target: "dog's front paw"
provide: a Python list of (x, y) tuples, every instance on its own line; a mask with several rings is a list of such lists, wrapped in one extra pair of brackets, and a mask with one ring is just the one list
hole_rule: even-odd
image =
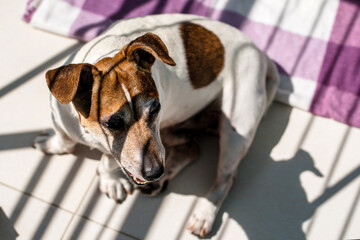
[(47, 154), (68, 154), (74, 152), (75, 146), (75, 144), (69, 141), (69, 143), (66, 143), (60, 139), (58, 135), (51, 135), (51, 133), (47, 132), (41, 132), (35, 139), (32, 145), (34, 148), (39, 150)]
[(205, 198), (201, 198), (196, 205), (187, 225), (187, 229), (193, 234), (203, 237), (211, 231), (216, 215), (216, 206)]
[(132, 194), (133, 190), (133, 184), (130, 183), (126, 178), (120, 177), (114, 174), (100, 174), (99, 177), (100, 181), (99, 184), (99, 188), (101, 192), (106, 194), (109, 198), (114, 200), (115, 202), (119, 203), (123, 202), (126, 198), (128, 194)]

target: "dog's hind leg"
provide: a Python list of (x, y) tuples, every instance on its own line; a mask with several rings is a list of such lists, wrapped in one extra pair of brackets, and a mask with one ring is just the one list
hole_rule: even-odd
[(228, 193), (233, 183), (237, 170), (238, 165), (247, 152), (252, 142), (259, 123), (272, 98), (266, 94), (274, 92), (268, 89), (266, 77), (268, 74), (268, 62), (266, 56), (251, 45), (247, 46), (243, 46), (234, 62), (239, 63), (231, 76), (224, 80), (223, 87), (221, 109), (222, 111), (219, 125), (220, 145), (220, 153), (216, 179), (206, 197), (201, 197), (198, 201), (190, 218), (187, 227), (188, 230), (197, 235), (203, 236), (210, 232), (217, 213)]
[(66, 134), (56, 122), (53, 115), (52, 113), (53, 127), (55, 134), (51, 132), (44, 132), (39, 134), (35, 139), (33, 143), (33, 147), (47, 154), (66, 154), (71, 153), (74, 151), (76, 143)]

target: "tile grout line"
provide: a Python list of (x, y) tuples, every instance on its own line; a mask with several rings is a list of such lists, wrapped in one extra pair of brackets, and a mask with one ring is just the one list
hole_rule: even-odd
[(83, 219), (94, 223), (109, 229), (122, 234), (135, 240), (142, 240), (138, 238), (133, 236), (132, 235), (118, 230), (104, 224), (88, 217), (86, 216), (85, 216), (75, 213), (75, 215)]
[(23, 191), (5, 183), (0, 181), (0, 185), (2, 185), (15, 191), (28, 196), (29, 197), (33, 198), (43, 203), (47, 204), (64, 211), (71, 214), (72, 215), (60, 239), (64, 239), (64, 236), (68, 229), (75, 216), (77, 216), (81, 218), (92, 222), (124, 235), (135, 240), (142, 240), (122, 231), (120, 231), (89, 218), (78, 214), (81, 204), (85, 198), (92, 185), (96, 178), (96, 174), (95, 173), (90, 183), (79, 204), (75, 210), (74, 212), (64, 208), (58, 205), (44, 200), (27, 192)]
[(114, 231), (118, 233), (120, 233), (135, 240), (142, 240), (129, 234), (118, 230), (106, 225), (105, 225), (102, 223), (95, 220), (91, 219), (88, 217), (77, 214), (75, 215), (83, 219), (94, 223), (109, 229)]
[(35, 199), (41, 202), (64, 211), (71, 214), (72, 215), (60, 239), (64, 239), (63, 238), (75, 216), (77, 216), (81, 218), (95, 223), (102, 226), (119, 233), (124, 235), (135, 240), (140, 240), (140, 239), (127, 233), (118, 230), (103, 224), (87, 217), (83, 216), (78, 213), (80, 207), (89, 191), (97, 176), (95, 173), (79, 204), (75, 210), (76, 211), (71, 211), (60, 206), (60, 205), (50, 202), (44, 200), (27, 192), (21, 190), (17, 188), (0, 181), (0, 185), (4, 185), (3, 186), (11, 189), (27, 196)]
[(64, 230), (63, 234), (61, 235), (60, 239), (63, 239), (71, 224), (75, 216), (78, 216), (77, 212), (79, 211), (80, 207), (82, 204), (90, 189), (92, 185), (96, 178), (96, 174), (94, 174), (94, 175), (84, 194), (74, 212), (72, 212), (72, 214), (71, 218), (66, 227)]
[(33, 195), (30, 193), (23, 191), (5, 183), (0, 181), (0, 185), (2, 185), (13, 190), (32, 198), (52, 206), (64, 211), (72, 214), (73, 212), (69, 210), (64, 208), (57, 204), (49, 202), (34, 195)]
[(60, 239), (64, 239), (64, 237), (70, 226), (75, 216), (77, 216), (85, 220), (92, 222), (101, 226), (107, 228), (116, 232), (124, 235), (135, 240), (142, 240), (129, 234), (118, 230), (108, 226), (89, 218), (90, 217), (83, 216), (78, 213), (79, 209), (91, 188), (92, 185), (96, 179), (97, 175), (95, 173), (88, 187), (79, 204), (74, 212), (69, 211), (67, 212), (72, 213), (72, 216), (62, 235)]

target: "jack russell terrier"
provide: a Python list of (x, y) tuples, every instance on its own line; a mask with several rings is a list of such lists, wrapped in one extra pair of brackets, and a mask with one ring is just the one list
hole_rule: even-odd
[[(219, 133), (220, 151), (216, 178), (207, 196), (199, 198), (186, 228), (195, 235), (203, 236), (210, 232), (217, 213), (233, 183), (239, 163), (248, 150), (260, 121), (274, 97), (279, 81), (279, 76), (275, 64), (262, 52), (240, 31), (226, 24), (193, 15), (172, 14), (151, 16), (120, 21), (114, 24), (104, 33), (82, 47), (65, 65), (46, 72), (46, 81), (51, 93), (51, 108), (55, 135), (41, 135), (35, 139), (34, 146), (46, 153), (53, 154), (71, 153), (78, 142), (100, 150), (103, 154), (98, 169), (101, 191), (117, 202), (122, 202), (138, 186), (143, 192), (155, 194), (186, 165), (196, 159), (198, 152), (197, 147), (189, 130), (215, 127)], [(165, 162), (165, 148), (167, 152)]]

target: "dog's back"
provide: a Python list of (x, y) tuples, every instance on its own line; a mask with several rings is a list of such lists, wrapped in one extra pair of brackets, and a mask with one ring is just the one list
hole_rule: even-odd
[[(107, 31), (82, 47), (72, 60), (73, 63), (80, 63), (84, 62), (93, 64), (103, 58), (115, 56), (123, 47), (134, 39), (150, 31), (159, 36), (168, 48), (170, 56), (174, 59), (176, 66), (172, 67), (157, 61), (153, 68), (153, 76), (159, 91), (163, 92), (161, 126), (164, 127), (184, 121), (198, 112), (219, 96), (222, 88), (222, 80), (234, 71), (235, 54), (249, 46), (254, 47), (248, 37), (235, 28), (223, 23), (198, 16), (181, 14), (164, 14), (118, 21), (111, 26)], [(195, 47), (202, 56), (189, 56), (188, 52), (194, 53)], [(199, 63), (199, 62), (208, 59), (206, 63)], [(193, 40), (194, 43), (186, 43)]]

